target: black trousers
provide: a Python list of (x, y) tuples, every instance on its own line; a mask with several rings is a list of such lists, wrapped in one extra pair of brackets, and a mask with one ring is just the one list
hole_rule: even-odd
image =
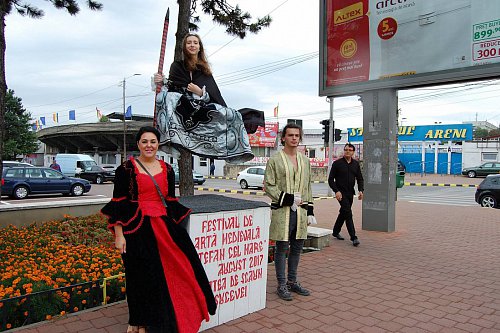
[(342, 199), (340, 202), (340, 207), (339, 214), (333, 228), (333, 234), (335, 235), (339, 234), (344, 223), (345, 222), (351, 241), (358, 239), (355, 233), (355, 229), (353, 221), (352, 209), (353, 199), (353, 194), (346, 194), (342, 193)]

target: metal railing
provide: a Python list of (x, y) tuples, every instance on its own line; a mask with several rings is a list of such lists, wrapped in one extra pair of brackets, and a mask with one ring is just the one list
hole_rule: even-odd
[[(426, 169), (427, 164), (434, 165), (434, 161), (414, 161), (408, 163), (407, 172), (408, 173), (420, 173), (422, 177), (426, 172), (427, 174)], [(412, 166), (416, 165), (420, 167), (418, 168), (421, 170), (415, 170), (416, 168)]]
[(28, 294), (0, 300), (0, 332), (38, 322), (51, 319), (52, 317), (108, 304), (109, 301), (115, 302), (126, 298), (119, 280), (112, 286), (116, 289), (113, 299), (108, 298), (108, 290), (110, 281), (124, 277), (124, 272), (117, 275), (94, 281), (80, 283), (48, 290), (44, 290)]
[(102, 283), (100, 286), (102, 289), (103, 296), (103, 300), (102, 305), (106, 305), (107, 303), (107, 281), (117, 279), (120, 277), (124, 277), (126, 273), (122, 273), (120, 274), (104, 278), (102, 281)]

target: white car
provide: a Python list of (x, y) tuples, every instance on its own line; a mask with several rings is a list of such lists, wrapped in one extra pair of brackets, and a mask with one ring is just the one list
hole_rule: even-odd
[(253, 166), (248, 168), (238, 173), (237, 181), (240, 185), (242, 189), (246, 189), (249, 187), (256, 187), (263, 188), (264, 177), (265, 171), (266, 166)]

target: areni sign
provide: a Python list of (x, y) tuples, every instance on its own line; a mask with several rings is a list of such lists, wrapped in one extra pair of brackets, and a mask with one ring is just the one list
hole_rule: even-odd
[(324, 96), (335, 96), (350, 95), (373, 89), (414, 87), (488, 78), (500, 75), (500, 0), (455, 0), (451, 1), (435, 0), (322, 0), (320, 12), (320, 80), (319, 95)]

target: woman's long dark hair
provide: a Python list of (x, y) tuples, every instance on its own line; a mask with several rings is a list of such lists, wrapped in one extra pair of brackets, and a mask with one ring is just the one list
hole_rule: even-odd
[[(186, 67), (189, 71), (194, 71), (199, 68), (205, 75), (212, 75), (211, 69), (205, 54), (203, 44), (199, 35), (191, 33), (188, 33), (183, 39), (182, 45), (184, 60)], [(198, 55), (196, 59), (191, 56), (188, 52), (186, 46), (187, 38), (193, 36), (198, 39), (200, 48)]]

